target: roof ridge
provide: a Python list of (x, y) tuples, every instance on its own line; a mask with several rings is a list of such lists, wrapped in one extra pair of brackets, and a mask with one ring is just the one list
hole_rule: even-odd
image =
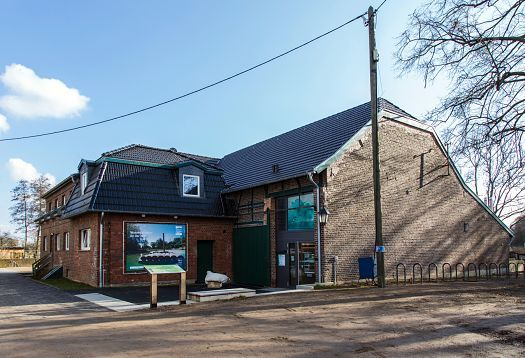
[(205, 155), (196, 154), (184, 152), (177, 151), (177, 153), (178, 153), (184, 156), (193, 155), (205, 158), (211, 159), (215, 159), (219, 160), (222, 158), (213, 157)]

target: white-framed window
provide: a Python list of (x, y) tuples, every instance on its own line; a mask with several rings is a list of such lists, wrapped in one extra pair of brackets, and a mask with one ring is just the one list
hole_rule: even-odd
[(49, 249), (49, 238), (46, 236), (44, 236), (43, 243), (43, 247), (44, 247), (43, 249), (46, 253)]
[(90, 244), (91, 230), (89, 229), (85, 229), (80, 231), (80, 250), (85, 251), (90, 250)]
[(81, 190), (81, 195), (84, 195), (86, 187), (87, 187), (87, 183), (88, 179), (87, 176), (87, 172), (85, 172), (81, 174), (80, 182)]
[(66, 251), (69, 251), (70, 243), (70, 236), (69, 232), (65, 232), (67, 233), (64, 233), (64, 241), (65, 245), (64, 247)]
[(61, 246), (62, 246), (60, 234), (56, 234), (58, 235), (55, 235), (56, 249), (56, 251), (60, 251), (61, 250)]
[(66, 204), (66, 196), (64, 195), (62, 195), (62, 206), (65, 206)]
[(188, 175), (184, 174), (183, 177), (183, 196), (192, 197), (199, 197), (200, 195), (200, 177), (198, 176), (192, 175)]

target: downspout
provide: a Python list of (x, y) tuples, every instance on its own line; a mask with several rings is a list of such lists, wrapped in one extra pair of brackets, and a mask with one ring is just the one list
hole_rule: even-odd
[(318, 281), (320, 284), (323, 280), (321, 274), (322, 270), (321, 269), (321, 233), (319, 216), (320, 204), (320, 190), (319, 186), (313, 179), (313, 172), (308, 172), (307, 174), (310, 182), (315, 186), (316, 190), (316, 207), (317, 215), (316, 213), (317, 229), (317, 240), (318, 274)]
[(100, 288), (104, 287), (104, 282), (103, 263), (103, 234), (104, 226), (103, 222), (104, 218), (104, 212), (101, 212), (100, 220), (99, 235), (99, 286)]

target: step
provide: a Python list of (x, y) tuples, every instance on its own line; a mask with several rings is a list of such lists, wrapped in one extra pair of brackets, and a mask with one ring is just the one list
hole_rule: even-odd
[(227, 300), (240, 297), (251, 297), (256, 295), (256, 291), (251, 289), (241, 288), (235, 288), (231, 289), (213, 290), (204, 291), (188, 292), (188, 299), (197, 302), (203, 302), (221, 300)]

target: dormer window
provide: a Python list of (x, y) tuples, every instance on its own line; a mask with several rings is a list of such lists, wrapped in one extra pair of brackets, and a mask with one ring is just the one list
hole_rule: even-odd
[(85, 172), (81, 174), (80, 183), (81, 195), (84, 195), (86, 187), (87, 187), (87, 172)]
[(199, 197), (200, 195), (200, 177), (195, 175), (188, 175), (184, 174), (183, 177), (183, 196), (188, 197)]

